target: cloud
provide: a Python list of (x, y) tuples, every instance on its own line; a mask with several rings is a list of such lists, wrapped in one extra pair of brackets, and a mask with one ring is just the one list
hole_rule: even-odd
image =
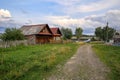
[(91, 19), (79, 18), (80, 19), (72, 18), (69, 16), (47, 16), (46, 19), (47, 17), (47, 21), (53, 24), (58, 24), (65, 27), (68, 27), (72, 25), (72, 26), (76, 27), (89, 28), (94, 27), (94, 25), (99, 25), (100, 23), (96, 21), (94, 21), (94, 24)]
[[(13, 19), (11, 14), (9, 10), (1, 9), (0, 10), (0, 30), (2, 26), (2, 29), (4, 27), (5, 28), (10, 27), (8, 28), (15, 27), (17, 28), (21, 26), (21, 23), (16, 21)], [(1, 34), (1, 30), (0, 32)]]
[(4, 9), (0, 9), (0, 21), (4, 21), (8, 20), (12, 17), (10, 12), (9, 11)]
[(120, 3), (120, 1), (118, 0), (100, 0), (96, 1), (92, 2), (94, 1), (90, 2), (92, 1), (78, 0), (46, 0), (44, 1), (49, 1), (54, 2), (60, 5), (61, 7), (61, 11), (68, 14), (84, 13), (91, 12), (99, 11), (111, 8), (119, 5)]
[(88, 4), (77, 6), (77, 8), (76, 9), (80, 12), (88, 12), (97, 11), (110, 8), (112, 7), (120, 4), (119, 0), (99, 0), (101, 1), (93, 2)]
[(20, 23), (15, 21), (11, 19), (12, 20), (4, 21), (0, 22), (0, 27), (9, 28), (7, 27), (11, 28), (14, 27), (18, 28), (21, 27), (22, 23), (21, 25)]
[[(87, 32), (90, 34), (93, 34), (94, 32), (95, 27), (99, 27), (97, 26), (101, 25), (101, 23), (96, 21), (93, 22), (92, 20), (87, 20), (84, 18), (80, 18), (78, 19), (72, 18), (69, 16), (48, 16), (46, 17), (48, 22), (53, 25), (59, 25), (59, 26), (71, 28), (73, 31), (73, 33), (76, 27), (81, 27), (84, 31), (85, 35)], [(87, 31), (89, 30), (89, 32)]]
[(109, 10), (109, 11), (102, 15), (96, 15), (85, 17), (86, 20), (96, 21), (100, 23), (104, 23), (105, 24), (107, 22), (109, 22), (109, 24), (112, 28), (113, 27), (117, 29), (120, 29), (120, 17), (119, 19), (120, 15), (120, 10)]
[(28, 11), (27, 10), (21, 9), (21, 12), (24, 14), (28, 14)]
[(111, 8), (117, 6), (119, 6), (120, 2), (119, 0), (98, 0), (94, 1), (82, 0), (45, 0), (43, 1), (51, 2), (59, 4), (57, 7), (59, 7), (61, 12), (68, 14), (84, 13), (91, 12), (99, 11)]
[(54, 2), (63, 6), (69, 6), (80, 2), (82, 0), (45, 0), (47, 1)]
[(14, 20), (12, 20), (12, 18), (11, 14), (9, 10), (1, 9), (0, 10), (0, 33), (3, 33), (5, 29), (5, 28), (10, 27), (16, 27), (14, 26), (18, 24), (17, 23), (16, 24)]
[(84, 31), (84, 33), (94, 34), (94, 32), (95, 28), (100, 26), (102, 27), (106, 26), (106, 23), (109, 22), (109, 26), (116, 29), (120, 29), (120, 17), (119, 19), (120, 14), (120, 10), (110, 10), (105, 13), (101, 15), (92, 15), (81, 18), (73, 18), (69, 16), (47, 16), (45, 17), (48, 23), (49, 21), (49, 24), (58, 25), (60, 26), (72, 28), (74, 31), (76, 27), (81, 27)]

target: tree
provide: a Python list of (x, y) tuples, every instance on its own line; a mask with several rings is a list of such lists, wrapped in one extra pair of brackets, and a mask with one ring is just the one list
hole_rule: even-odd
[(6, 29), (4, 34), (2, 34), (1, 39), (4, 41), (9, 41), (22, 40), (24, 39), (24, 36), (19, 29), (13, 28), (8, 28)]
[(97, 38), (98, 36), (99, 40), (103, 39), (103, 35), (102, 32), (103, 32), (101, 27), (97, 27), (95, 30), (95, 34)]
[(107, 41), (113, 38), (114, 32), (115, 34), (115, 29), (114, 28), (110, 28), (107, 23), (107, 26), (102, 28), (100, 27), (99, 27), (95, 29), (95, 34), (97, 38), (98, 36), (100, 40)]
[(106, 42), (110, 40), (108, 39), (112, 39), (114, 35), (114, 34), (116, 31), (114, 28), (106, 27), (103, 28), (105, 34), (104, 37), (104, 41), (106, 41)]
[(72, 35), (72, 30), (68, 28), (63, 28), (62, 26), (61, 30), (63, 37), (63, 39), (71, 39)]
[(78, 27), (80, 28), (76, 28), (75, 33), (76, 36), (78, 40), (79, 40), (81, 36), (83, 31), (82, 28)]

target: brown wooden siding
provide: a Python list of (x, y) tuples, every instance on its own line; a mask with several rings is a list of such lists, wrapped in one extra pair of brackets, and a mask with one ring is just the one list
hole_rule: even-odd
[(46, 36), (48, 35), (44, 36), (36, 36), (36, 44), (40, 44), (49, 43), (51, 38), (51, 36)]
[(25, 36), (29, 44), (36, 44), (36, 36), (34, 35), (29, 35)]

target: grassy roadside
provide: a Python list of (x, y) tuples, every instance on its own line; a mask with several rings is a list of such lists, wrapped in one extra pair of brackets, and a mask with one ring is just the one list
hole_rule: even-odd
[(107, 76), (109, 76), (111, 80), (120, 80), (120, 47), (114, 46), (109, 46), (105, 45), (95, 44), (94, 46), (93, 44), (93, 49), (94, 49), (96, 53), (105, 64), (107, 64), (108, 68), (109, 67), (111, 71), (109, 75)]
[(78, 44), (74, 44), (70, 43), (71, 44), (50, 44), (42, 45), (26, 46), (21, 46), (9, 48), (6, 49), (0, 48), (0, 80), (42, 80), (47, 77), (50, 73), (51, 72), (55, 70), (57, 65), (63, 63), (73, 55), (76, 51), (79, 45)]

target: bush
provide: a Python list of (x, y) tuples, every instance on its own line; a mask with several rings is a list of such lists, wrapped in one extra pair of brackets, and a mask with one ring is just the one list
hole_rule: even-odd
[(19, 29), (13, 28), (7, 28), (5, 31), (5, 33), (1, 35), (1, 39), (4, 41), (9, 41), (22, 40), (24, 39), (24, 36)]

